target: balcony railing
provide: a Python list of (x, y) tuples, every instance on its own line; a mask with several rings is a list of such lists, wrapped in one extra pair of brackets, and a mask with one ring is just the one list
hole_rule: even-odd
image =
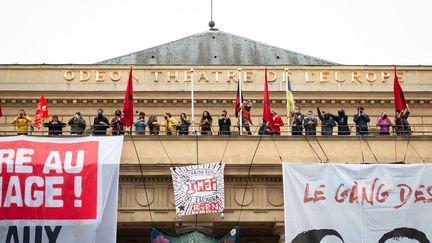
[[(419, 136), (432, 135), (432, 124), (410, 124), (410, 132), (405, 131), (401, 132), (399, 131), (403, 130), (396, 126), (391, 126), (388, 135), (381, 134), (379, 127), (369, 125), (367, 134), (364, 133), (360, 135), (374, 136), (402, 136), (406, 135)], [(196, 131), (191, 131), (192, 125), (186, 134), (180, 135), (178, 131), (172, 134), (176, 136), (193, 135), (202, 135), (239, 136), (240, 134), (238, 126), (231, 126), (229, 132), (220, 132), (218, 126), (212, 126), (210, 132), (201, 132), (199, 124), (195, 124)], [(170, 136), (166, 131), (164, 127), (160, 127), (160, 131), (149, 131), (148, 127), (147, 125), (145, 132), (139, 134), (135, 132), (135, 127), (129, 128), (124, 127), (125, 135), (148, 136), (155, 135)], [(355, 136), (360, 134), (356, 133), (356, 125), (349, 125), (349, 134), (343, 135), (338, 135), (338, 128), (335, 126), (330, 135), (323, 135), (320, 125), (316, 127), (316, 134), (310, 136)], [(0, 124), (0, 136), (10, 136), (19, 134), (15, 125), (2, 123), (4, 124)], [(27, 135), (46, 136), (51, 135), (47, 128), (44, 127), (39, 130), (32, 125), (29, 125)], [(250, 133), (244, 127), (241, 135), (250, 136), (272, 135), (260, 132), (260, 126), (249, 126)], [(88, 126), (83, 130), (82, 134), (77, 134), (83, 136), (94, 135), (94, 128), (98, 126)], [(283, 126), (280, 132), (280, 136), (294, 136), (291, 130), (291, 127)], [(50, 131), (53, 132), (61, 132), (63, 136), (78, 135), (71, 133), (70, 126), (66, 126), (62, 131)], [(106, 135), (112, 135), (112, 128), (107, 128)], [(304, 129), (299, 135), (306, 135)]]

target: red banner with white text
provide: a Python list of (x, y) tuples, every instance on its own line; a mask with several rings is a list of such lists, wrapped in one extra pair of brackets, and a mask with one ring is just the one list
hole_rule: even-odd
[[(105, 235), (96, 233), (95, 229), (107, 227), (114, 232), (111, 237), (115, 236), (116, 218), (112, 211), (117, 212), (117, 202), (107, 202), (108, 195), (117, 198), (118, 190), (118, 171), (121, 147), (123, 137), (50, 138), (19, 136), (0, 138), (0, 232), (7, 232), (0, 235), (0, 242), (20, 242), (29, 237), (35, 237), (35, 242), (103, 242), (95, 239), (104, 239), (108, 242), (115, 242), (115, 238), (111, 239)], [(100, 221), (105, 215), (106, 210), (110, 211), (110, 215), (104, 222)], [(33, 233), (39, 230), (45, 231), (45, 234)], [(55, 237), (56, 241), (52, 241)]]

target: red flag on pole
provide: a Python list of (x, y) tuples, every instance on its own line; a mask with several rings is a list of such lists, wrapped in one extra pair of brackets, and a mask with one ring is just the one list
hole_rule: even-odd
[(398, 76), (397, 78), (396, 65), (394, 68), (394, 99), (395, 111), (398, 112), (399, 112), (407, 107), (407, 104), (404, 95), (403, 91), (399, 83)]
[(130, 70), (129, 77), (124, 99), (123, 110), (123, 119), (125, 126), (130, 127), (133, 123), (134, 110), (133, 99), (133, 86), (132, 82), (133, 80), (132, 71), (132, 67), (131, 65)]
[(268, 90), (267, 67), (266, 69), (265, 67), (265, 74), (264, 87), (263, 106), (263, 117), (262, 115), (263, 121), (269, 122), (270, 127), (273, 127), (274, 125), (273, 118), (271, 113), (270, 100)]
[(235, 102), (235, 117), (238, 118), (239, 108), (241, 103), (242, 104), (243, 102), (243, 97), (240, 92), (243, 92), (240, 89), (240, 81), (239, 79), (237, 90), (237, 96)]
[(2, 117), (2, 113), (1, 100), (0, 101), (0, 117)]
[(36, 112), (34, 120), (34, 126), (39, 129), (40, 129), (40, 126), (44, 120), (49, 118), (48, 112), (48, 108), (46, 102), (45, 97), (42, 95), (39, 102)]

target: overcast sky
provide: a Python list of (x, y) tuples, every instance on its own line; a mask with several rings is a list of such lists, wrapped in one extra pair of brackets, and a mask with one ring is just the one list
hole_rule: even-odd
[[(302, 1), (286, 0), (214, 0), (214, 19), (217, 27), (222, 31), (290, 50), (344, 64), (423, 65), (432, 65), (432, 0), (306, 0)], [(63, 64), (68, 63), (84, 64), (96, 62), (148, 48), (208, 30), (208, 22), (210, 18), (210, 0), (82, 0), (67, 1), (55, 0), (1, 0), (0, 5), (0, 60), (0, 64), (17, 63), (23, 64), (32, 63)]]

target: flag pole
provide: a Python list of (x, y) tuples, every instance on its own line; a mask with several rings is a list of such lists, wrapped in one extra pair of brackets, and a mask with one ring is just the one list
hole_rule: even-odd
[(285, 80), (286, 78), (286, 84), (285, 88), (286, 92), (286, 106), (287, 118), (288, 130), (288, 134), (290, 134), (291, 130), (291, 120), (290, 107), (290, 103), (288, 93), (289, 95), (288, 84), (289, 80), (288, 73), (289, 70), (287, 66), (284, 70)]
[(243, 111), (243, 105), (242, 88), (242, 84), (241, 73), (242, 69), (240, 68), (238, 68), (238, 74), (239, 90), (240, 103), (239, 120), (239, 135), (242, 135), (243, 133), (243, 123), (242, 125), (243, 119), (243, 115), (242, 117)]
[(194, 116), (195, 118), (194, 101), (194, 69), (192, 68), (190, 69), (191, 75), (191, 114), (192, 132), (194, 134), (196, 134), (195, 127), (195, 123)]

